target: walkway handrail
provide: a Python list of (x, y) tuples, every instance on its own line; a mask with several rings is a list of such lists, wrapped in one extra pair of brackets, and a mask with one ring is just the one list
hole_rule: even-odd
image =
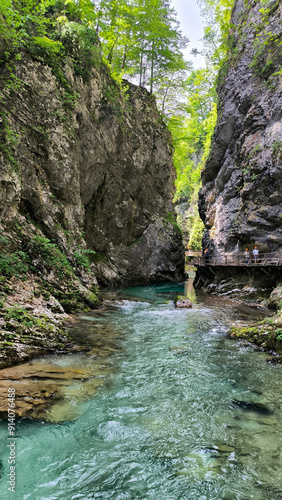
[(260, 253), (257, 259), (250, 253), (249, 259), (243, 253), (233, 254), (224, 254), (215, 256), (211, 255), (208, 257), (203, 256), (194, 258), (191, 263), (196, 266), (257, 266), (278, 266), (282, 265), (282, 254), (275, 252), (270, 253)]

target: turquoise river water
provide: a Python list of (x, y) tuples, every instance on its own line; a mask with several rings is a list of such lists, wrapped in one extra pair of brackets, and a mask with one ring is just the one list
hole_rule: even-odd
[[(267, 355), (226, 337), (227, 327), (236, 320), (244, 320), (244, 310), (221, 300), (192, 296), (197, 305), (194, 309), (176, 310), (172, 298), (184, 289), (182, 285), (161, 285), (149, 287), (136, 287), (119, 290), (120, 303), (113, 309), (98, 316), (92, 313), (82, 315), (83, 329), (87, 329), (87, 324), (115, 332), (115, 346), (104, 363), (111, 368), (95, 376), (104, 380), (94, 396), (79, 400), (78, 392), (83, 390), (83, 383), (69, 391), (68, 404), (75, 412), (56, 423), (44, 420), (23, 419), (17, 422), (16, 459), (16, 492), (8, 492), (7, 476), (9, 456), (7, 422), (1, 421), (1, 471), (0, 498), (20, 500), (229, 500), (243, 499), (268, 500), (282, 499), (282, 367), (268, 364), (266, 360)], [(96, 365), (98, 357), (90, 352), (50, 358), (50, 362), (66, 366), (81, 364)]]

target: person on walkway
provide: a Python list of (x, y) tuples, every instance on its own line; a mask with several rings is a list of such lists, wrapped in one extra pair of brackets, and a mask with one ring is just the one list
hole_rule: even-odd
[(249, 262), (250, 255), (249, 252), (248, 248), (246, 248), (244, 254), (245, 264), (248, 264)]
[(257, 247), (258, 246), (255, 246), (252, 253), (253, 253), (254, 263), (258, 263), (259, 259), (259, 251)]
[(207, 247), (204, 252), (204, 256), (205, 264), (208, 264), (209, 262), (209, 254), (210, 256), (209, 251)]

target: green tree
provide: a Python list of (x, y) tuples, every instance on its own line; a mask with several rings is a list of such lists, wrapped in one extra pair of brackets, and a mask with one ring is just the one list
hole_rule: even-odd
[(183, 69), (184, 63), (181, 49), (187, 44), (187, 40), (182, 35), (176, 17), (176, 11), (171, 8), (169, 3), (162, 0), (111, 0), (100, 4), (100, 12), (104, 11), (99, 26), (99, 36), (101, 37), (104, 54), (114, 72), (122, 72), (129, 78), (138, 77), (139, 86), (148, 86), (152, 93), (158, 74), (170, 71), (175, 71)]

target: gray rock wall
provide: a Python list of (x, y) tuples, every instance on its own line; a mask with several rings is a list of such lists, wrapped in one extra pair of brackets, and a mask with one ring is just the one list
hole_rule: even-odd
[(209, 246), (215, 255), (242, 252), (247, 245), (250, 250), (256, 244), (261, 252), (282, 251), (282, 195), (281, 188), (282, 166), (282, 76), (281, 72), (282, 54), (282, 31), (281, 27), (282, 5), (277, 0), (262, 4), (255, 1), (247, 2), (237, 0), (232, 15), (233, 30), (230, 34), (230, 59), (228, 69), (224, 66), (220, 78), (221, 84), (219, 90), (219, 116), (214, 138), (212, 150), (202, 175), (203, 188), (200, 197), (200, 212), (206, 227), (204, 246)]
[(184, 255), (181, 235), (175, 223), (175, 215), (172, 203), (175, 173), (172, 162), (172, 148), (170, 136), (157, 111), (154, 99), (147, 91), (129, 84), (126, 93), (122, 92), (100, 61), (87, 81), (76, 75), (70, 61), (65, 64), (63, 72), (71, 92), (54, 75), (49, 66), (24, 54), (13, 70), (14, 80), (10, 86), (10, 72), (2, 73), (0, 131), (4, 146), (0, 154), (0, 216), (2, 233), (11, 229), (17, 221), (34, 224), (50, 239), (55, 241), (68, 256), (79, 239), (81, 246), (97, 252), (91, 269), (102, 284), (127, 283), (137, 283), (183, 279)]

